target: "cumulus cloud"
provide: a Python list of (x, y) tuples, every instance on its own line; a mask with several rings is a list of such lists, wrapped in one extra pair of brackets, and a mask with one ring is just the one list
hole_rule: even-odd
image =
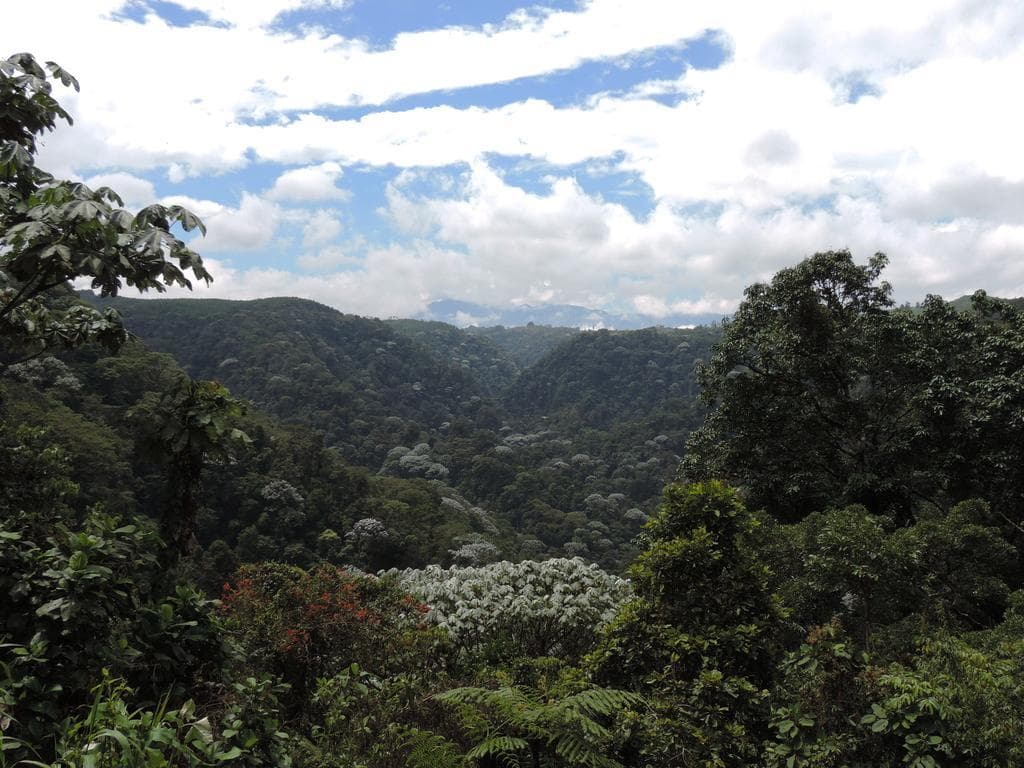
[(246, 251), (265, 247), (271, 242), (282, 219), (282, 211), (276, 204), (251, 193), (243, 193), (238, 207), (229, 207), (213, 201), (180, 196), (169, 196), (162, 200), (166, 205), (177, 204), (185, 207), (200, 216), (207, 228), (207, 236), (194, 244), (204, 252), (209, 251), (213, 252), (229, 250)]
[[(1006, 257), (1019, 243), (1019, 227), (996, 228), (977, 220), (962, 220), (957, 231), (943, 231), (930, 218), (920, 219), (887, 205), (883, 199), (838, 194), (826, 208), (791, 204), (768, 210), (734, 201), (712, 214), (660, 204), (646, 217), (637, 217), (621, 205), (586, 194), (571, 178), (556, 179), (547, 193), (531, 193), (510, 184), (486, 164), (478, 163), (460, 180), (461, 194), (443, 199), (419, 198), (393, 186), (389, 197), (398, 225), (461, 248), (495, 278), (476, 296), (498, 304), (545, 302), (581, 304), (631, 310), (655, 319), (675, 314), (726, 314), (734, 309), (746, 284), (769, 278), (776, 270), (818, 250), (849, 247), (864, 260), (878, 249), (891, 253), (890, 275), (904, 299), (920, 298), (926, 290), (956, 296), (980, 286), (1015, 295), (1024, 289), (1024, 261)], [(956, 255), (969, 252), (973, 258), (964, 261)]]
[(745, 157), (749, 163), (756, 165), (791, 165), (799, 158), (799, 146), (793, 138), (785, 131), (768, 131), (757, 138), (748, 148)]
[[(176, 28), (151, 13), (142, 23), (114, 20), (121, 0), (67, 2), (57, 8), (66, 22), (54, 28), (24, 4), (10, 8), (1, 35), (18, 30), (8, 48), (28, 48), (64, 64), (83, 81), (83, 94), (67, 98), (77, 126), (46, 138), (45, 165), (62, 174), (132, 173), (112, 185), (140, 201), (153, 195), (142, 173), (162, 169), (173, 183), (266, 161), (290, 165), (261, 196), (253, 189), (232, 200), (195, 200), (211, 229), (203, 250), (225, 252), (265, 247), (285, 222), (302, 229), (298, 267), (320, 273), (315, 279), (282, 269), (228, 272), (216, 290), (259, 293), (276, 280), (348, 310), (408, 314), (445, 295), (487, 303), (560, 302), (623, 307), (656, 318), (680, 312), (728, 311), (746, 285), (815, 250), (848, 246), (863, 257), (882, 249), (894, 257), (888, 276), (905, 299), (933, 291), (956, 295), (982, 286), (998, 294), (1024, 294), (1024, 159), (1014, 93), (1024, 75), (1024, 6), (1010, 0), (938, 0), (927, 7), (871, 0), (842, 6), (790, 0), (770, 4), (592, 0), (570, 11), (523, 10), (489, 27), (436, 29), (401, 34), (389, 45), (377, 48), (318, 29), (279, 31), (270, 22), (304, 0), (262, 0), (249, 4), (202, 0), (181, 3), (225, 24)], [(724, 65), (639, 84), (624, 96), (602, 93), (567, 107), (529, 98), (495, 107), (438, 105), (402, 110), (385, 107), (397, 96), (509, 81), (698, 37), (716, 29), (731, 53)], [(418, 169), (387, 188), (385, 211), (394, 239), (367, 250), (331, 245), (341, 234), (339, 214), (294, 207), (352, 203), (339, 181), (349, 165)], [(586, 192), (561, 166), (598, 163), (632, 175), (651, 191), (650, 213), (643, 216)], [(528, 191), (511, 184), (483, 159), (495, 152), (550, 166), (550, 188)], [(442, 195), (415, 193), (411, 178), (454, 163), (465, 167)], [(121, 66), (137, 60), (175, 61), (175, 73), (153, 88), (151, 71)], [(207, 57), (180, 57), (178, 51), (232, 50), (213, 70)], [(362, 107), (357, 117), (320, 107)], [(682, 102), (661, 103), (661, 94), (683, 94)]]
[(321, 209), (313, 213), (303, 228), (303, 247), (315, 247), (324, 245), (338, 237), (342, 230), (342, 225), (336, 215), (329, 211)]
[(334, 245), (322, 248), (318, 251), (304, 254), (297, 258), (298, 266), (307, 271), (315, 273), (325, 273), (338, 270), (339, 268), (357, 266), (362, 262), (359, 254), (341, 246)]
[(336, 186), (343, 173), (341, 166), (335, 162), (327, 162), (320, 164), (286, 171), (277, 178), (267, 195), (270, 199), (295, 201), (348, 200), (352, 194), (348, 191)]

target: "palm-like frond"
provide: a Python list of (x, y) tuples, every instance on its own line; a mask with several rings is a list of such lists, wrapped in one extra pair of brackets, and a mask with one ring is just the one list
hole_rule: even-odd
[(412, 728), (405, 733), (404, 745), (410, 749), (405, 761), (408, 768), (458, 768), (465, 764), (465, 759), (457, 746), (442, 736), (429, 731)]
[(609, 718), (621, 709), (642, 705), (643, 698), (630, 692), (600, 688), (591, 688), (556, 700), (546, 701), (532, 690), (515, 686), (504, 686), (496, 689), (473, 687), (458, 688), (436, 695), (435, 699), (454, 709), (466, 733), (480, 742), (465, 756), (474, 760), (491, 757), (506, 757), (511, 765), (519, 764), (516, 758), (529, 749), (536, 749), (541, 745), (570, 765), (587, 766), (591, 768), (621, 768), (620, 764), (603, 754), (613, 733), (599, 720)]

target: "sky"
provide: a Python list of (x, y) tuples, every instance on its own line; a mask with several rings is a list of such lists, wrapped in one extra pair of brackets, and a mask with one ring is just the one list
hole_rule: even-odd
[(81, 81), (81, 93), (57, 88), (75, 123), (46, 137), (38, 164), (56, 175), (114, 187), (134, 209), (155, 202), (184, 204), (205, 219), (209, 234), (191, 245), (203, 255), (215, 281), (193, 295), (232, 298), (301, 295), (351, 313), (414, 317), (442, 298), (501, 308), (569, 303), (671, 323), (734, 311), (747, 286), (817, 251), (848, 247), (860, 262), (883, 250), (897, 301), (915, 301), (932, 292), (952, 298), (982, 288), (1001, 296), (1024, 296), (1024, 115), (1019, 93), (1024, 79), (1024, 3), (1014, 0), (691, 2), (684, 0), (446, 0), (54, 0), (5, 6), (0, 53), (26, 51), (61, 64)]

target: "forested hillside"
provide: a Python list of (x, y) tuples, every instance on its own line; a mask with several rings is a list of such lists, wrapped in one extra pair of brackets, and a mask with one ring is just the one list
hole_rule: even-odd
[(501, 326), (483, 327), (470, 327), (464, 330), (470, 334), (488, 339), (507, 353), (512, 360), (518, 364), (521, 369), (531, 367), (550, 351), (579, 333), (578, 329), (569, 327), (549, 326), (531, 324), (526, 326), (508, 327)]
[(191, 376), (216, 379), (263, 409), (286, 420), (315, 427), (325, 433), (327, 441), (356, 463), (379, 466), (392, 445), (416, 441), (448, 420), (476, 414), (483, 391), (472, 374), (450, 358), (433, 357), (427, 348), (397, 333), (381, 321), (347, 315), (313, 302), (297, 299), (268, 299), (251, 302), (176, 300), (147, 301), (118, 299), (113, 303), (133, 329), (152, 349), (171, 353)]
[(232, 302), (185, 299), (145, 300), (101, 300), (100, 306), (116, 307), (144, 344), (171, 354), (193, 376), (218, 380), (284, 422), (324, 433), (326, 446), (348, 462), (385, 476), (429, 480), (461, 495), (517, 533), (516, 539), (490, 540), (504, 555), (569, 553), (591, 556), (608, 567), (619, 568), (632, 556), (631, 541), (676, 468), (688, 434), (700, 424), (702, 408), (696, 397), (695, 365), (718, 333), (714, 329), (581, 332), (539, 327), (501, 329), (497, 337), (532, 351), (553, 346), (532, 365), (521, 367), (480, 329), (462, 330), (438, 322), (373, 320), (346, 315), (313, 302), (285, 299)]
[[(551, 329), (476, 334), (433, 324), (365, 320), (306, 301), (126, 301), (116, 297), (126, 285), (148, 292), (210, 278), (200, 257), (179, 235), (205, 226), (182, 206), (152, 205), (133, 214), (112, 190), (54, 178), (36, 165), (36, 141), (68, 116), (52, 96), (51, 82), (78, 83), (59, 66), (21, 54), (0, 62), (0, 635), (0, 766), (90, 767), (531, 768), (935, 768), (1024, 767), (1024, 310), (978, 291), (964, 307), (930, 296), (918, 307), (895, 308), (881, 253), (860, 265), (848, 251), (822, 251), (747, 289), (736, 313), (718, 328), (570, 333), (554, 347)], [(82, 302), (69, 286), (85, 279), (102, 294), (98, 306)]]
[(445, 361), (470, 373), (484, 395), (496, 399), (518, 376), (522, 365), (511, 353), (484, 335), (468, 333), (448, 324), (432, 321), (391, 319), (385, 322), (396, 332), (415, 341), (427, 349), (436, 360)]
[(517, 380), (504, 400), (511, 413), (531, 417), (547, 416), (588, 426), (607, 428), (617, 423), (638, 421), (667, 406), (674, 410), (684, 410), (697, 398), (696, 363), (706, 357), (718, 333), (713, 329), (684, 330), (653, 328), (639, 331), (594, 331), (582, 333), (544, 355)]

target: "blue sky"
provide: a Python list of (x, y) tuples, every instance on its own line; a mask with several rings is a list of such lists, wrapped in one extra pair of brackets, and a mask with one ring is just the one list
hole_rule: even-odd
[(60, 93), (76, 120), (47, 139), (40, 161), (56, 173), (118, 188), (134, 208), (156, 201), (185, 203), (205, 218), (210, 235), (194, 244), (209, 262), (216, 282), (195, 294), (238, 298), (298, 294), (359, 314), (415, 316), (436, 300), (451, 299), (496, 307), (573, 303), (670, 325), (732, 311), (746, 286), (818, 249), (848, 247), (861, 258), (886, 250), (898, 298), (913, 300), (929, 292), (957, 295), (982, 287), (1001, 295), (1024, 294), (1024, 158), (1017, 148), (1022, 127), (1013, 96), (1024, 72), (1024, 13), (1015, 2), (948, 0), (912, 8), (868, 0), (853, 7), (787, 0), (772, 4), (667, 0), (553, 0), (549, 2), (384, 0), (61, 0), (44, 8), (19, 3), (0, 32), (4, 47), (56, 60), (80, 78), (82, 93)]

